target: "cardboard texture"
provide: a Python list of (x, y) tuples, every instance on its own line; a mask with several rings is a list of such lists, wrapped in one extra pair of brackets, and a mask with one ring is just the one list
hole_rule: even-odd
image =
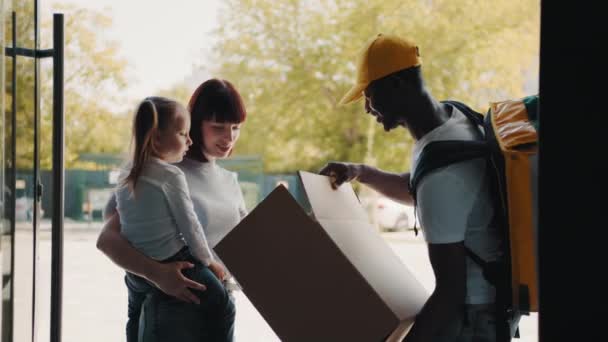
[(314, 217), (308, 216), (283, 185), (276, 188), (216, 246), (215, 250), (242, 287), (243, 291), (282, 341), (398, 341), (406, 334), (429, 294), (375, 230), (349, 184), (342, 185), (338, 190), (332, 190), (327, 177), (305, 172), (299, 172)]

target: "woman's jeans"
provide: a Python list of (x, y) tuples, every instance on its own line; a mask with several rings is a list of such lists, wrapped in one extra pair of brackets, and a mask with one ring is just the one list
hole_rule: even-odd
[(234, 334), (235, 306), (227, 290), (209, 268), (194, 260), (186, 247), (172, 257), (162, 262), (187, 261), (193, 263), (195, 267), (182, 270), (185, 276), (190, 279), (205, 285), (207, 289), (202, 291), (190, 289), (200, 298), (200, 304), (186, 303), (163, 293), (144, 279), (130, 273), (125, 276), (125, 280), (128, 290), (128, 307), (127, 342), (144, 342), (181, 341), (185, 342), (204, 341), (232, 342)]

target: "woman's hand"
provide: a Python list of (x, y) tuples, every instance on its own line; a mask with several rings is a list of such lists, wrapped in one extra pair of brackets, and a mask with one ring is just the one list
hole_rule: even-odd
[(185, 302), (191, 303), (200, 304), (199, 298), (189, 289), (194, 289), (202, 291), (206, 290), (206, 286), (189, 279), (183, 275), (182, 270), (194, 267), (192, 263), (181, 261), (176, 262), (166, 263), (157, 263), (156, 267), (149, 273), (147, 278), (157, 286), (160, 290), (169, 295), (177, 298)]

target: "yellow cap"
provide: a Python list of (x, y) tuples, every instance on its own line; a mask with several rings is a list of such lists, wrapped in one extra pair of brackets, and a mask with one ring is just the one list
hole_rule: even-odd
[(398, 71), (412, 67), (421, 65), (421, 60), (418, 48), (414, 42), (391, 35), (379, 34), (367, 43), (367, 44), (361, 51), (358, 59), (356, 84), (347, 92), (340, 102), (341, 105), (349, 103), (361, 98), (365, 89), (371, 82)]

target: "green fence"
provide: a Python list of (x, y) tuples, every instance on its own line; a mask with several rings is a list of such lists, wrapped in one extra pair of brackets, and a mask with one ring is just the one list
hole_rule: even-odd
[[(68, 169), (65, 173), (65, 216), (70, 219), (77, 220), (102, 220), (103, 209), (116, 184), (118, 170), (76, 170)], [(218, 161), (219, 165), (238, 174), (238, 179), (243, 192), (247, 208), (251, 210), (279, 184), (285, 185), (295, 199), (306, 209), (308, 209), (304, 194), (296, 174), (263, 174), (263, 158), (256, 156), (241, 156)], [(51, 171), (43, 170), (41, 174), (41, 180), (43, 187), (43, 193), (41, 205), (43, 212), (43, 218), (49, 218), (52, 211), (52, 176)], [(24, 187), (18, 196), (26, 196), (33, 193), (32, 171), (22, 170), (17, 173), (17, 178)]]

